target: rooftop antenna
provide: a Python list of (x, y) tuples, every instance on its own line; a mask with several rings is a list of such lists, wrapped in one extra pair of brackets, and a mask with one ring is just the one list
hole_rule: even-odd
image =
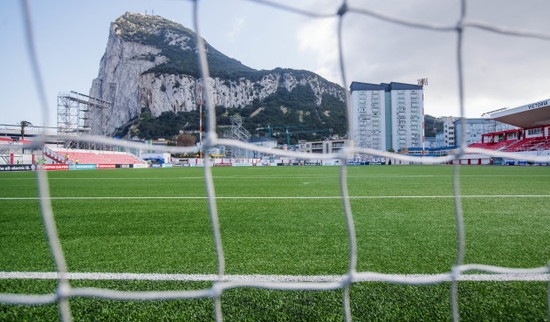
[(421, 79), (417, 79), (418, 85), (421, 86), (427, 86), (428, 84), (428, 78), (419, 78)]

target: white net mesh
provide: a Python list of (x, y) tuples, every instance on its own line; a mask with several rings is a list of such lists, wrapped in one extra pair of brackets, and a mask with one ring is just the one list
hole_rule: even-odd
[[(64, 254), (56, 228), (51, 203), (47, 172), (37, 171), (42, 218), (56, 266), (56, 273), (34, 276), (30, 273), (5, 273), (1, 278), (49, 278), (58, 280), (57, 292), (43, 295), (0, 294), (0, 303), (40, 305), (57, 302), (62, 320), (72, 320), (68, 298), (77, 297), (91, 297), (120, 300), (143, 300), (209, 298), (214, 300), (215, 318), (222, 321), (221, 299), (224, 291), (235, 288), (256, 288), (282, 290), (344, 290), (343, 308), (346, 320), (352, 320), (350, 305), (350, 286), (355, 282), (370, 281), (409, 284), (430, 284), (451, 282), (451, 303), (453, 320), (459, 320), (458, 299), (458, 281), (504, 280), (509, 281), (549, 281), (550, 266), (520, 269), (463, 263), (465, 244), (461, 197), (459, 186), (459, 166), (454, 166), (453, 184), (458, 246), (456, 262), (447, 273), (430, 275), (404, 275), (369, 272), (357, 272), (357, 243), (347, 184), (346, 160), (357, 153), (391, 158), (407, 162), (419, 162), (423, 164), (442, 164), (459, 159), (467, 153), (473, 153), (536, 162), (550, 162), (550, 157), (520, 156), (508, 153), (481, 149), (467, 148), (464, 143), (464, 130), (459, 142), (459, 148), (450, 155), (443, 157), (413, 157), (369, 149), (347, 146), (338, 153), (328, 155), (275, 150), (237, 141), (218, 138), (215, 132), (216, 126), (215, 111), (209, 89), (205, 91), (204, 103), (208, 111), (207, 133), (204, 142), (205, 149), (224, 145), (236, 148), (267, 153), (297, 159), (340, 159), (340, 186), (349, 243), (349, 258), (347, 274), (340, 276), (307, 276), (301, 277), (281, 275), (227, 275), (225, 271), (225, 260), (218, 216), (216, 198), (210, 162), (205, 158), (204, 174), (212, 231), (217, 257), (218, 274), (212, 275), (113, 274), (105, 277), (99, 273), (68, 273)], [(505, 28), (467, 19), (465, 1), (461, 2), (462, 9), (459, 21), (454, 25), (439, 25), (402, 19), (366, 9), (348, 6), (344, 0), (337, 12), (330, 14), (320, 14), (290, 7), (269, 1), (255, 0), (260, 4), (271, 7), (275, 10), (283, 10), (315, 19), (330, 17), (338, 17), (338, 46), (342, 84), (348, 84), (342, 52), (342, 22), (350, 12), (409, 27), (438, 31), (458, 35), (456, 44), (460, 116), (464, 116), (462, 49), (464, 29), (474, 28), (505, 35), (550, 40), (550, 34)], [(201, 290), (134, 292), (95, 288), (81, 288), (71, 287), (69, 279), (99, 279), (103, 278), (115, 279), (209, 281), (213, 282), (212, 287)], [(27, 1), (22, 1), (26, 27), (28, 49), (32, 69), (46, 124), (49, 112), (35, 51), (28, 5)], [(209, 74), (204, 45), (199, 28), (198, 11), (198, 1), (194, 1), (194, 26), (198, 42), (200, 66), (204, 88), (209, 88)], [(148, 145), (96, 136), (82, 136), (78, 137), (58, 136), (58, 138), (116, 146), (150, 149)], [(191, 148), (157, 147), (158, 151), (178, 153), (192, 152)], [(45, 135), (35, 140), (35, 146), (40, 146), (46, 140)], [(351, 111), (349, 95), (346, 90), (347, 115)], [(463, 274), (470, 271), (489, 273), (478, 275)], [(348, 129), (352, 127), (348, 117)]]

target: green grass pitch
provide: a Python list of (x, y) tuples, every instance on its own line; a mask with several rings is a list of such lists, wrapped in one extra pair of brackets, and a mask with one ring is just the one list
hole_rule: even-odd
[[(217, 273), (216, 257), (207, 204), (202, 168), (68, 171), (48, 173), (54, 213), (69, 272), (211, 274)], [(348, 268), (348, 237), (340, 192), (338, 167), (245, 167), (241, 168), (213, 168), (215, 188), (227, 274), (329, 275), (346, 273)], [(348, 185), (358, 244), (357, 270), (401, 274), (429, 274), (449, 272), (456, 258), (457, 248), (453, 193), (453, 168), (449, 166), (348, 166)], [(550, 167), (495, 167), (465, 166), (460, 168), (460, 189), (463, 205), (466, 242), (465, 263), (528, 268), (545, 266), (550, 260)], [(50, 272), (55, 270), (40, 216), (35, 173), (0, 173), (0, 271)], [(239, 288), (225, 291), (222, 298), (223, 317), (228, 320), (343, 320), (343, 291), (280, 291)], [(450, 283), (420, 286), (365, 282), (351, 286), (351, 307), (355, 320), (451, 320)], [(461, 320), (547, 320), (547, 282), (459, 282), (459, 303)], [(75, 320), (210, 320), (214, 318), (212, 299), (140, 302), (72, 298), (70, 304)], [(99, 287), (120, 290), (184, 290), (209, 288), (211, 282), (80, 280), (70, 282), (73, 287)], [(57, 305), (33, 306), (0, 304), (0, 320), (54, 320), (58, 318)], [(0, 279), (0, 293), (42, 294), (55, 292), (56, 281)]]

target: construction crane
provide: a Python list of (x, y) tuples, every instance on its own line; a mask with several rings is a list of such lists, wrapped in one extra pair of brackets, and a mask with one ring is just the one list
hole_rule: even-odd
[(309, 130), (305, 130), (299, 131), (289, 132), (287, 127), (286, 131), (273, 133), (275, 136), (282, 134), (286, 134), (287, 138), (287, 146), (290, 146), (290, 136), (291, 134), (310, 133), (315, 133), (330, 132), (333, 130), (331, 129), (325, 129)]
[(307, 125), (294, 125), (280, 126), (276, 126), (274, 127), (270, 126), (270, 123), (268, 123), (267, 127), (260, 127), (256, 128), (257, 131), (262, 130), (268, 130), (268, 137), (271, 138), (272, 134), (272, 129), (286, 129), (287, 133), (289, 128), (302, 127), (307, 127)]

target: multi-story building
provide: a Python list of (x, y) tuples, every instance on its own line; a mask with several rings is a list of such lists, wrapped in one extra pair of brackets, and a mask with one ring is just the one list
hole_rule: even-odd
[(391, 83), (374, 84), (355, 82), (350, 85), (353, 127), (352, 132), (353, 139), (358, 147), (370, 148), (380, 150), (387, 150), (391, 148), (396, 151), (411, 147), (422, 147), (424, 138), (423, 90), (422, 86), (409, 84), (391, 82)]
[(431, 149), (436, 148), (436, 137), (425, 137), (425, 147), (426, 149), (430, 148)]
[[(482, 143), (482, 135), (488, 133), (517, 129), (517, 127), (507, 124), (502, 123), (494, 120), (489, 119), (477, 118), (466, 118), (465, 147), (474, 143)], [(456, 145), (459, 145), (463, 131), (461, 119), (457, 119), (454, 121), (455, 135), (455, 139)]]
[(444, 136), (444, 132), (442, 131), (440, 131), (435, 134), (435, 147), (437, 148), (446, 146), (445, 145)]
[[(516, 127), (490, 119), (478, 118), (466, 118), (466, 129), (465, 144), (468, 145), (475, 143), (481, 143), (483, 134), (506, 131), (516, 129)], [(441, 117), (437, 119), (444, 121), (443, 130), (436, 133), (436, 138), (435, 147), (440, 148), (458, 146), (462, 132), (462, 123), (461, 118), (449, 116), (451, 117)]]
[(447, 117), (440, 117), (437, 119), (443, 122), (443, 127), (442, 131), (436, 133), (436, 141), (435, 146), (439, 148), (444, 147), (450, 147), (456, 145), (455, 134), (455, 126), (454, 121), (458, 118), (454, 118), (451, 116)]
[(325, 153), (323, 154), (332, 153), (336, 153), (340, 151), (346, 144), (349, 140), (328, 140), (324, 141), (320, 141), (312, 142), (301, 141), (299, 144), (299, 152), (316, 153)]
[[(350, 87), (351, 93), (352, 118), (353, 122), (352, 136), (355, 141), (356, 146), (366, 148), (371, 148), (379, 150), (387, 150), (387, 140), (392, 138), (387, 136), (385, 131), (386, 127), (386, 97), (385, 86), (381, 85), (353, 82)], [(388, 118), (388, 122), (391, 122), (391, 118)]]

